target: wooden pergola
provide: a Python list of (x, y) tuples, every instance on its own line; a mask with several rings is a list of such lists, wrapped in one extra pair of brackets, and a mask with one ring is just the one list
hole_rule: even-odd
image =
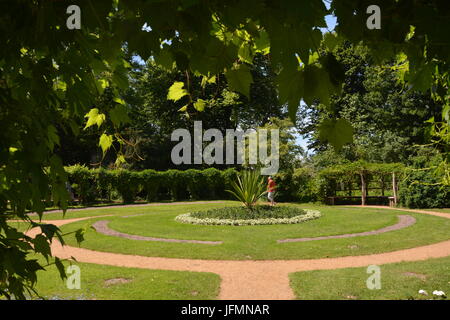
[[(327, 180), (327, 184), (331, 187), (326, 195), (326, 199), (329, 204), (335, 204), (336, 200), (361, 198), (361, 205), (366, 205), (369, 200), (377, 199), (383, 201), (388, 201), (390, 206), (395, 206), (398, 201), (398, 178), (404, 170), (404, 165), (399, 163), (370, 163), (361, 161), (338, 165), (324, 169), (320, 173), (321, 177)], [(369, 190), (377, 189), (381, 191), (381, 195), (377, 196), (369, 196)], [(369, 188), (369, 184), (375, 181), (379, 182), (379, 186)], [(392, 196), (385, 196), (385, 192), (390, 187), (392, 191)], [(338, 196), (336, 191), (343, 191), (348, 194), (345, 196)], [(361, 191), (361, 196), (355, 196), (352, 195), (352, 191)], [(353, 188), (355, 184), (359, 186), (358, 190)]]

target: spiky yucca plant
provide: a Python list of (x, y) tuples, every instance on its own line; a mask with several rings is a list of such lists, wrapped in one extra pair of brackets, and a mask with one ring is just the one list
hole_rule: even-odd
[(237, 181), (232, 181), (231, 184), (233, 190), (225, 190), (232, 194), (248, 208), (251, 210), (256, 203), (259, 198), (260, 198), (266, 193), (263, 179), (255, 169), (251, 171), (247, 170), (237, 174)]

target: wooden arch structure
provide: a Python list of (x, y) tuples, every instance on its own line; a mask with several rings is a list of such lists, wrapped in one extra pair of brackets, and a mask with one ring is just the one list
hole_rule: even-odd
[[(351, 163), (338, 165), (327, 168), (323, 170), (319, 173), (322, 178), (326, 180), (327, 189), (325, 192), (325, 199), (327, 203), (333, 205), (340, 201), (347, 199), (355, 200), (360, 198), (360, 205), (367, 205), (369, 200), (374, 204), (382, 204), (394, 206), (398, 203), (398, 179), (404, 170), (404, 165), (399, 163), (371, 163), (360, 161)], [(380, 190), (381, 195), (373, 196), (369, 196), (369, 190)], [(386, 190), (391, 190), (391, 196), (384, 195)], [(347, 193), (347, 195), (338, 195), (336, 191)], [(355, 190), (361, 195), (356, 196), (352, 195)], [(356, 184), (359, 189), (353, 189)]]

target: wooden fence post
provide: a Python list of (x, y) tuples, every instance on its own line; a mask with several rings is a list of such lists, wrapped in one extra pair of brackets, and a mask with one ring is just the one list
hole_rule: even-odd
[(360, 174), (361, 180), (361, 205), (364, 206), (366, 205), (366, 194), (367, 196), (366, 189), (366, 183), (364, 175), (365, 172), (363, 170)]

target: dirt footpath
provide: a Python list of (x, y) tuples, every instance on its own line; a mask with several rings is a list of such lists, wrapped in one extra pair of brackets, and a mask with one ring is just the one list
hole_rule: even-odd
[[(53, 255), (63, 258), (75, 257), (77, 261), (82, 262), (116, 266), (150, 269), (207, 272), (217, 273), (222, 278), (219, 299), (263, 300), (268, 299), (295, 299), (294, 295), (289, 285), (288, 274), (292, 272), (314, 270), (335, 269), (353, 267), (362, 267), (374, 264), (378, 265), (406, 261), (415, 261), (450, 256), (450, 239), (439, 243), (408, 249), (369, 255), (318, 259), (296, 260), (235, 261), (231, 260), (205, 260), (150, 257), (102, 252), (86, 249), (67, 246), (62, 247), (60, 243), (55, 241), (52, 246)], [(46, 223), (52, 223), (58, 226), (82, 220), (90, 219), (90, 217), (74, 219), (46, 221)], [(450, 218), (450, 214), (420, 210), (409, 210), (401, 209), (402, 211), (415, 212)], [(30, 234), (35, 234), (36, 230), (30, 230)], [(378, 207), (385, 209), (391, 209), (387, 207)]]

